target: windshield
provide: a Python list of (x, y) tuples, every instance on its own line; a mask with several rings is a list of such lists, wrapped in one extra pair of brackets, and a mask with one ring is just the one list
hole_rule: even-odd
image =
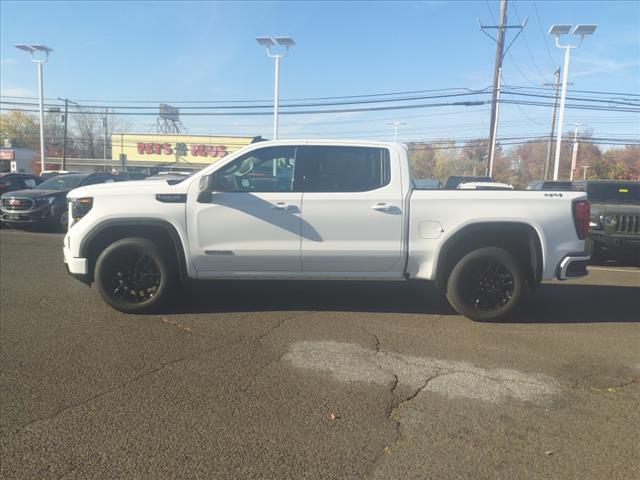
[(47, 190), (70, 190), (75, 188), (79, 186), (82, 181), (88, 176), (84, 174), (72, 174), (70, 175), (62, 175), (56, 176), (47, 180), (36, 187), (36, 189)]
[(592, 202), (627, 203), (633, 203), (640, 204), (640, 183), (593, 183), (588, 185), (587, 190), (588, 199)]

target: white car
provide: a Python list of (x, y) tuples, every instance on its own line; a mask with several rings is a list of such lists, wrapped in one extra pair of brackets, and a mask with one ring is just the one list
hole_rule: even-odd
[(588, 257), (583, 248), (589, 222), (589, 204), (582, 192), (421, 190), (412, 185), (406, 146), (393, 143), (344, 141), (299, 140), (263, 142), (247, 146), (175, 185), (159, 180), (84, 187), (69, 192), (70, 226), (64, 241), (64, 258), (70, 274), (88, 284), (94, 282), (106, 303), (123, 312), (143, 312), (157, 308), (170, 297), (180, 281), (191, 279), (428, 280), (437, 283), (457, 311), (472, 319), (487, 320), (510, 315), (529, 287), (545, 279), (585, 276)]

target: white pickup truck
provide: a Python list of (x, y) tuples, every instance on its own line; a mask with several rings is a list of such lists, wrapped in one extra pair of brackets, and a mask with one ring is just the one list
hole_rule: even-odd
[(309, 140), (255, 143), (178, 182), (142, 181), (82, 187), (68, 193), (70, 227), (64, 239), (64, 260), (70, 274), (89, 285), (94, 281), (103, 299), (116, 310), (133, 313), (154, 310), (167, 301), (182, 283), (191, 279), (420, 280), (435, 281), (458, 312), (474, 320), (490, 320), (510, 315), (527, 289), (543, 280), (586, 275), (587, 254), (583, 251), (590, 218), (589, 205), (583, 192), (563, 192), (479, 190), (419, 190), (411, 180), (406, 146), (395, 143)]

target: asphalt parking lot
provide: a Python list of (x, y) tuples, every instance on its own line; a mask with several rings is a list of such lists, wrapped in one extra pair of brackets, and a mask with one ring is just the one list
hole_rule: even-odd
[(252, 283), (216, 282), (202, 285), (184, 299), (184, 305), (158, 315), (134, 316), (118, 313), (104, 304), (96, 292), (67, 276), (62, 261), (62, 235), (0, 231), (0, 476), (7, 479), (246, 479), (353, 479), (533, 478), (640, 479), (640, 269), (618, 265), (593, 267), (588, 277), (574, 282), (550, 282), (533, 291), (518, 319), (502, 323), (475, 323), (456, 314), (433, 289), (424, 284)]

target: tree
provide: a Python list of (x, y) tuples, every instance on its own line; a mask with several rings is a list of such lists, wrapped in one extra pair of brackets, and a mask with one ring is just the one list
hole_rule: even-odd
[(107, 131), (105, 131), (103, 114), (80, 112), (72, 114), (74, 129), (73, 139), (75, 143), (78, 156), (85, 158), (103, 158), (105, 141), (107, 145), (107, 158), (111, 158), (111, 133), (118, 130), (125, 131), (130, 128), (130, 122), (112, 114), (108, 114), (107, 125)]
[(408, 152), (412, 178), (421, 179), (432, 178), (433, 176), (435, 165), (435, 151), (432, 145), (425, 143), (412, 143), (408, 145), (409, 154)]
[(25, 112), (17, 111), (8, 112), (0, 114), (0, 137), (4, 140), (12, 140), (14, 146), (20, 148), (27, 148), (38, 149), (39, 141), (39, 123), (35, 116)]

